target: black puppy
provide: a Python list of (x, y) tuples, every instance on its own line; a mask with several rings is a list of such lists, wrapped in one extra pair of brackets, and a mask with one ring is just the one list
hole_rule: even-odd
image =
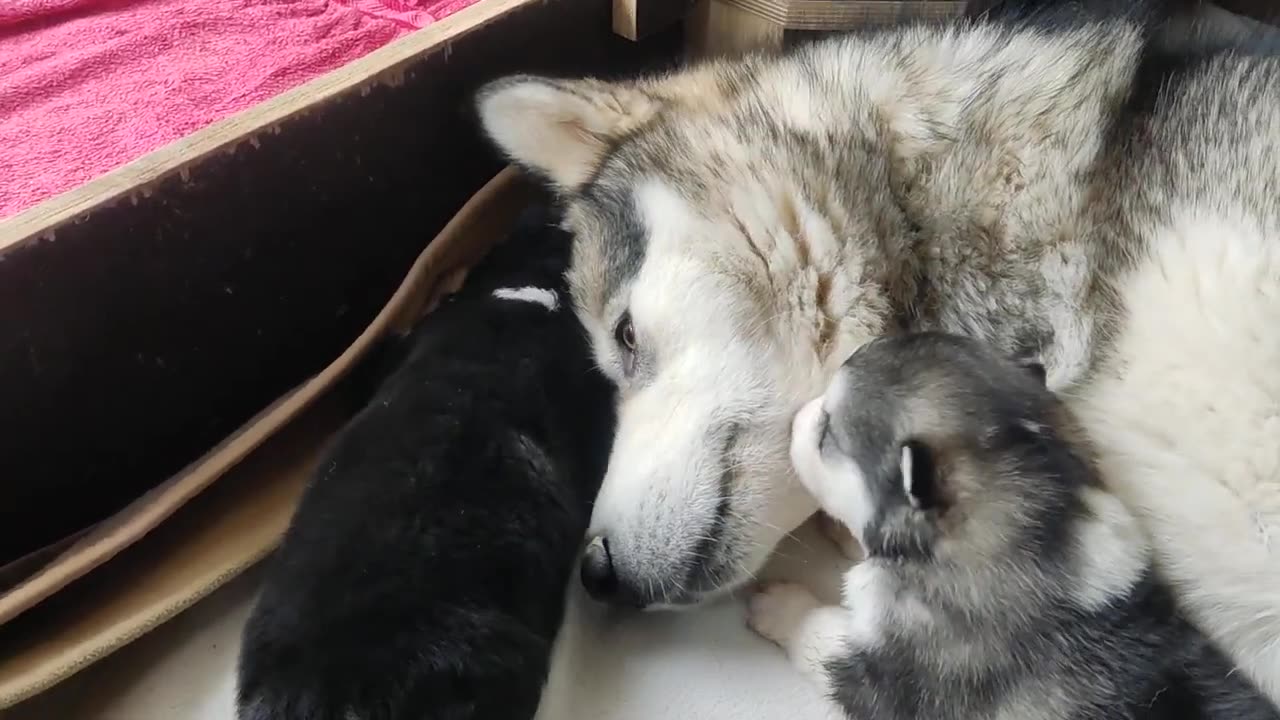
[(339, 436), (317, 470), (268, 575), (244, 634), (239, 671), (238, 710), (241, 720), (519, 719), (534, 716), (547, 675), (552, 644), (562, 622), (565, 591), (607, 460), (614, 426), (612, 385), (595, 369), (582, 328), (573, 314), (563, 278), (571, 242), (545, 207), (526, 211), (514, 233), (474, 270), (463, 289), (426, 318), (403, 342), (404, 360)]

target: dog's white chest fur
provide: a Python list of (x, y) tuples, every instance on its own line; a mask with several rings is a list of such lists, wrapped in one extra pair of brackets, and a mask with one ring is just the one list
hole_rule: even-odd
[(1185, 212), (1167, 226), (1149, 229), (1153, 255), (1138, 265), (1120, 285), (1127, 314), (1116, 342), (1113, 358), (1098, 379), (1081, 389), (1075, 407), (1100, 450), (1103, 475), (1128, 506), (1140, 515), (1167, 574), (1194, 617), (1273, 699), (1280, 696), (1280, 481), (1280, 231), (1229, 214)]

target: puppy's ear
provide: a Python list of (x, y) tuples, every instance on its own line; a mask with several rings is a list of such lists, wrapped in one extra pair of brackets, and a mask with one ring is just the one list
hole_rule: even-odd
[(936, 507), (939, 501), (939, 480), (934, 453), (931, 448), (924, 443), (917, 440), (909, 440), (902, 445), (900, 451), (900, 469), (902, 485), (910, 503), (916, 509), (926, 510)]
[(1047, 386), (1047, 374), (1045, 366), (1038, 356), (1017, 357), (1016, 361), (1019, 366), (1030, 374), (1043, 386)]

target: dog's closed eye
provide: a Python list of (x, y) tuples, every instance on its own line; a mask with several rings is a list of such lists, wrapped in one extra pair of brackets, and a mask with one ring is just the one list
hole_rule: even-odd
[(937, 505), (938, 497), (938, 486), (937, 469), (932, 450), (925, 444), (917, 440), (909, 440), (900, 447), (900, 468), (902, 485), (913, 508), (925, 510), (931, 509)]

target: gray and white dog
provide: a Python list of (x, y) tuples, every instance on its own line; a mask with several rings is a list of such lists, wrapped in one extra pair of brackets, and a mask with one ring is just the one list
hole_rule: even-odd
[(769, 585), (750, 601), (750, 624), (783, 647), (804, 672), (815, 677), (854, 719), (891, 720), (1132, 720), (1149, 719), (1278, 720), (1280, 713), (1180, 611), (1170, 589), (1155, 575), (1152, 552), (1134, 517), (1102, 483), (1091, 448), (1067, 408), (1045, 386), (1042, 366), (1016, 362), (974, 340), (940, 332), (887, 337), (862, 347), (843, 365), (824, 394), (803, 407), (794, 420), (791, 454), (801, 480), (825, 511), (851, 528), (868, 554), (845, 578), (844, 607), (823, 607), (806, 589), (794, 584)]
[(978, 337), (1008, 353), (1034, 352), (1044, 359), (1049, 387), (1062, 395), (1095, 441), (1103, 473), (1152, 539), (1158, 564), (1192, 617), (1272, 699), (1280, 700), (1280, 62), (1271, 43), (1200, 41), (1183, 48), (1140, 16), (1097, 21), (1064, 9), (1012, 21), (990, 19), (889, 29), (828, 38), (786, 52), (716, 60), (657, 76), (615, 81), (518, 76), (495, 81), (479, 94), (479, 113), (488, 134), (507, 155), (557, 188), (575, 239), (569, 288), (600, 365), (619, 388), (619, 425), (608, 471), (593, 512), (585, 574), (596, 598), (645, 607), (691, 606), (748, 583), (782, 539), (817, 509), (794, 478), (787, 454), (790, 420), (860, 345), (897, 330), (944, 330)]

